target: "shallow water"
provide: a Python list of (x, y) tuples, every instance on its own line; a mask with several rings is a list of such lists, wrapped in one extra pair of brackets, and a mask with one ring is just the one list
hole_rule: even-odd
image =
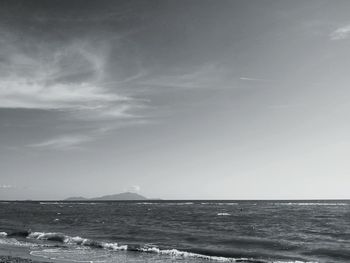
[(208, 262), (212, 261), (269, 262), (350, 262), (350, 201), (302, 201), (298, 202), (272, 201), (148, 201), (146, 202), (0, 202), (0, 233), (0, 245), (27, 246), (33, 255), (48, 258), (62, 259), (70, 261), (119, 262)]

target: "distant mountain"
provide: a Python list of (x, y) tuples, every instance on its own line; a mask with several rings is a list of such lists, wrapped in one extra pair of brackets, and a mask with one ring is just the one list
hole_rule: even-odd
[(81, 201), (86, 200), (88, 199), (80, 196), (78, 197), (71, 197), (64, 199), (67, 201)]
[(146, 200), (147, 198), (143, 196), (136, 193), (126, 192), (122, 193), (110, 195), (106, 195), (101, 197), (90, 198), (78, 197), (71, 197), (64, 200), (68, 201), (81, 201), (88, 200), (101, 201), (128, 200)]
[(147, 198), (143, 196), (136, 193), (127, 192), (123, 192), (125, 193), (121, 193), (112, 195), (107, 195), (100, 197), (90, 199), (92, 200), (128, 200), (146, 200)]

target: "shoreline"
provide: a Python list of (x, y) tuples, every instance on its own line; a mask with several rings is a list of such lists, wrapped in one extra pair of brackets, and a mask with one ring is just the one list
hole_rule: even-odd
[(15, 256), (5, 255), (1, 255), (0, 253), (0, 263), (52, 263), (48, 261), (41, 261), (35, 260), (28, 258)]
[(35, 256), (31, 255), (29, 249), (25, 247), (17, 247), (0, 244), (0, 263), (63, 263), (63, 261), (58, 261)]

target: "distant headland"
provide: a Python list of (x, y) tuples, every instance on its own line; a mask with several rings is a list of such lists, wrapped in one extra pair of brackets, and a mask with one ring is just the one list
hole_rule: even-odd
[(145, 200), (149, 199), (139, 194), (130, 192), (124, 192), (122, 193), (110, 195), (106, 195), (99, 197), (90, 198), (80, 197), (82, 196), (76, 197), (70, 197), (65, 199), (65, 201), (86, 201), (90, 200), (103, 201), (108, 201), (127, 200)]

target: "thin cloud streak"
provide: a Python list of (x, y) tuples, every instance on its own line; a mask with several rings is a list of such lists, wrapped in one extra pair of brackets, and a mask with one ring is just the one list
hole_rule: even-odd
[(28, 145), (29, 147), (36, 148), (46, 149), (65, 150), (78, 149), (81, 144), (92, 141), (94, 139), (93, 138), (86, 135), (65, 135), (67, 136), (63, 136), (56, 138), (51, 139), (35, 144)]
[(138, 82), (139, 84), (149, 86), (153, 88), (158, 87), (166, 87), (182, 89), (186, 90), (187, 89), (214, 88), (218, 88), (223, 86), (227, 86), (226, 80), (229, 83), (231, 79), (231, 73), (227, 69), (223, 68), (217, 63), (204, 64), (206, 65), (198, 66), (191, 70), (178, 69), (171, 72), (167, 72), (167, 74), (162, 74), (146, 78)]
[(118, 102), (124, 102), (130, 100), (129, 98), (107, 93), (97, 86), (86, 83), (74, 84), (57, 84), (46, 86), (39, 82), (22, 79), (9, 79), (11, 80), (0, 81), (0, 108), (44, 109), (45, 110), (70, 110), (74, 109), (79, 110), (85, 110), (98, 109), (106, 107), (110, 104)]
[(144, 118), (136, 118), (130, 119), (126, 119), (122, 122), (114, 122), (106, 123), (101, 127), (96, 127), (90, 130), (82, 130), (80, 134), (75, 134), (77, 133), (59, 135), (55, 137), (50, 138), (34, 143), (28, 145), (26, 146), (33, 149), (50, 150), (58, 150), (62, 151), (73, 150), (80, 150), (84, 149), (82, 145), (91, 142), (101, 139), (106, 136), (119, 129), (136, 125), (144, 125), (152, 123), (151, 121)]
[(260, 78), (244, 77), (240, 77), (239, 79), (243, 81), (249, 81), (264, 82), (275, 82), (275, 80), (267, 79)]

